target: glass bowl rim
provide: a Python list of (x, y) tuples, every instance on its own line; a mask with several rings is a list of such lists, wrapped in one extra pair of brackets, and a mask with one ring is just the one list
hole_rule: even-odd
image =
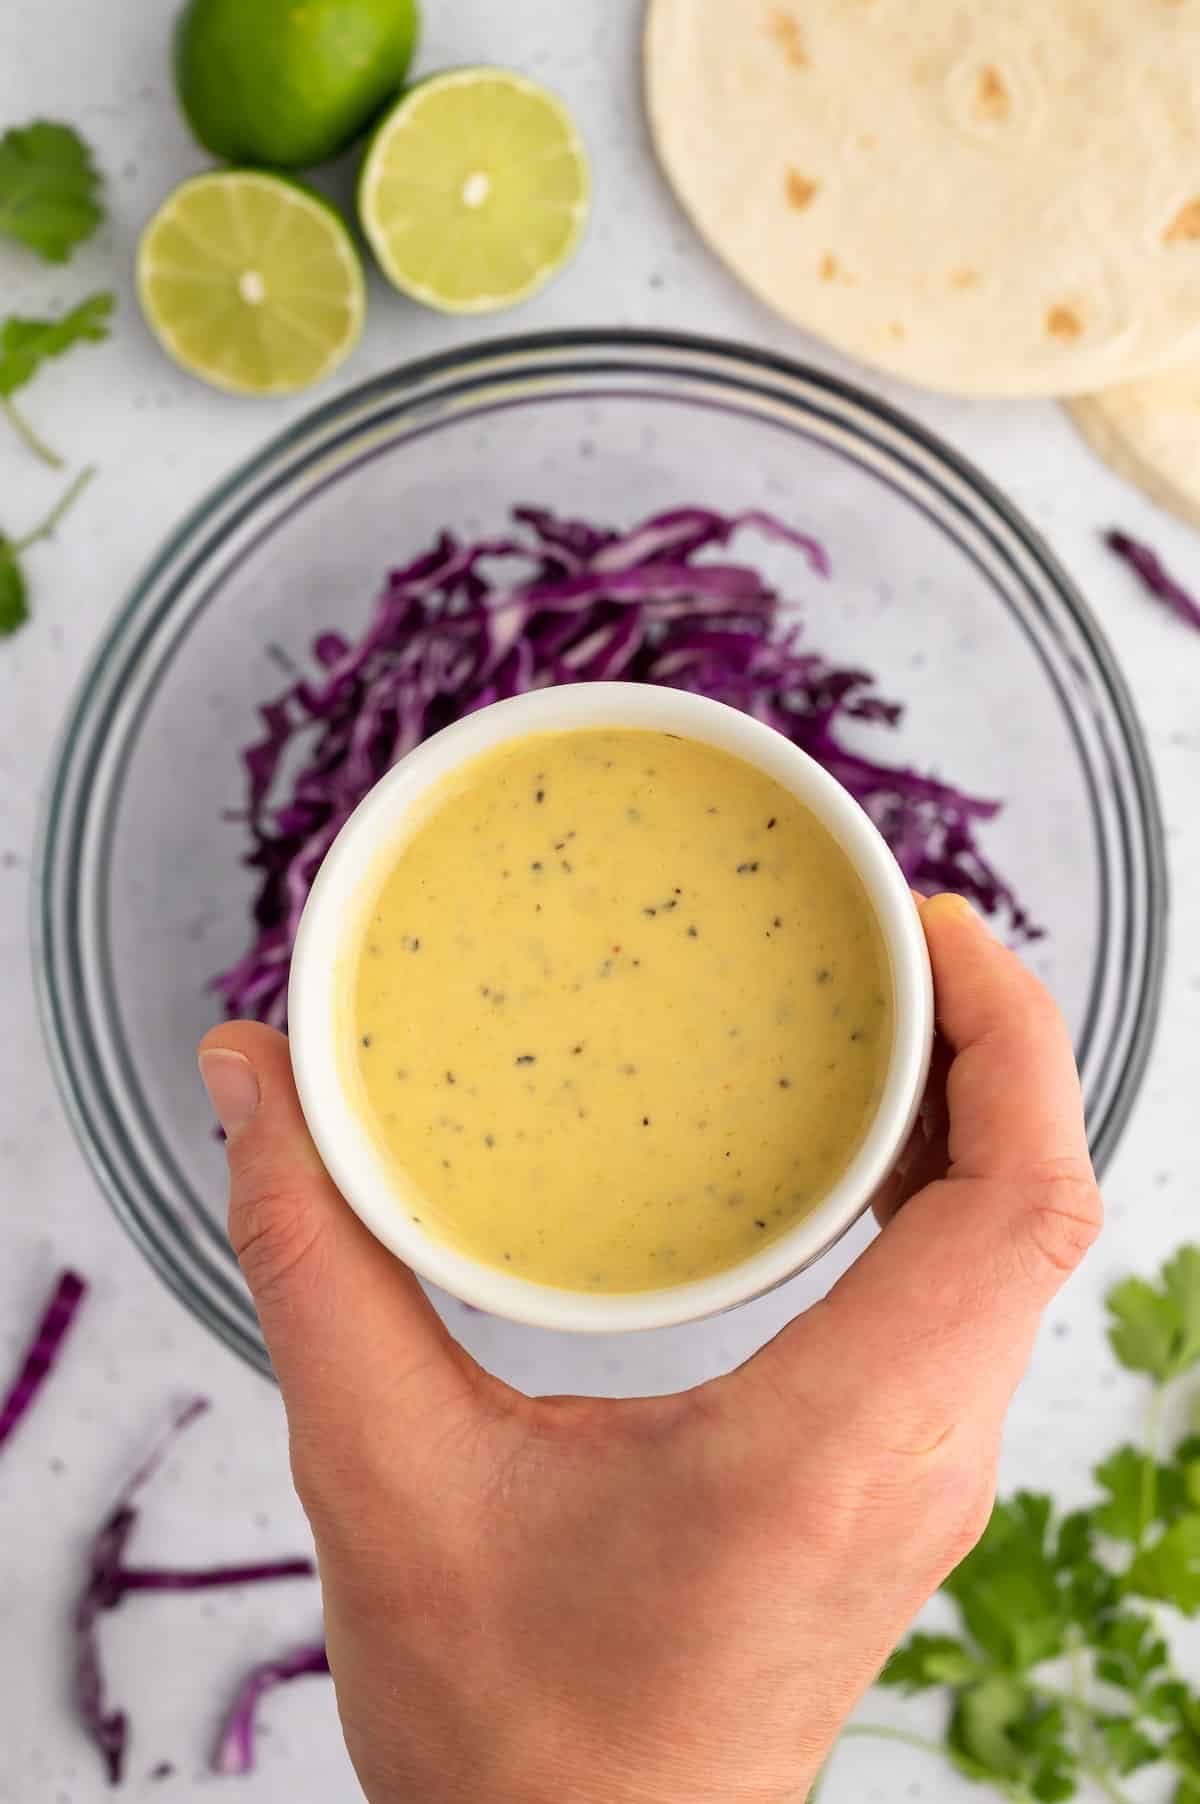
[[(1163, 1006), (1170, 887), (1163, 816), (1150, 753), (1132, 694), (1097, 618), (1038, 530), (975, 463), (919, 421), (855, 383), (774, 351), (700, 334), (632, 328), (574, 329), (480, 339), (395, 366), (307, 411), (236, 466), (187, 511), (162, 542), (101, 634), (68, 706), (52, 756), (34, 852), (31, 900), (34, 979), (43, 1034), (63, 1105), (94, 1176), (122, 1226), (163, 1280), (218, 1337), (260, 1371), (270, 1372), (255, 1337), (234, 1327), (187, 1276), (126, 1196), (91, 1122), (58, 1021), (57, 977), (47, 950), (55, 935), (52, 913), (54, 858), (64, 788), (87, 717), (87, 696), (182, 553), (194, 545), (193, 566), (202, 565), (229, 532), (269, 496), (259, 486), (274, 470), (286, 477), (291, 454), (326, 439), (334, 429), (389, 399), (419, 407), (423, 392), (449, 378), (517, 383), (541, 375), (619, 375), (639, 368), (648, 375), (701, 378), (720, 369), (730, 389), (762, 399), (753, 377), (771, 378), (858, 410), (958, 480), (978, 509), (977, 525), (990, 514), (1030, 560), (1081, 636), (1110, 705), (1132, 778), (1133, 796), (1145, 836), (1145, 952), (1142, 1003), (1117, 1083), (1092, 1147), (1098, 1172), (1104, 1172), (1139, 1098)], [(254, 499), (208, 539), (209, 526), (248, 488)], [(800, 414), (813, 405), (801, 394), (779, 397)], [(574, 370), (568, 360), (547, 367), (538, 361), (574, 356), (595, 359)], [(166, 606), (152, 624), (160, 627), (171, 611)]]

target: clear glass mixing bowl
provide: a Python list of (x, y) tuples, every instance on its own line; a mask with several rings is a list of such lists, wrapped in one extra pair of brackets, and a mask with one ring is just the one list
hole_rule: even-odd
[[(1166, 897), (1162, 826), (1143, 740), (1123, 679), (1089, 610), (1035, 533), (978, 472), (912, 422), (843, 383), (764, 354), (675, 336), (580, 333), (487, 345), (404, 368), (318, 410), (230, 477), (170, 538), (113, 624), (73, 706), (48, 798), (36, 899), (36, 946), (46, 1027), (68, 1112), (107, 1197), (162, 1278), (235, 1351), (269, 1371), (253, 1308), (223, 1235), (224, 1163), (195, 1073), (193, 1046), (218, 1015), (209, 980), (245, 949), (253, 878), (243, 867), (241, 748), (256, 736), (256, 708), (282, 688), (320, 628), (359, 629), (388, 568), (406, 561), (445, 524), (470, 537), (495, 532), (515, 502), (536, 503), (622, 526), (663, 507), (767, 508), (814, 532), (830, 550), (834, 582), (798, 584), (813, 645), (873, 671), (909, 711), (887, 752), (1007, 804), (986, 845), (1048, 932), (1029, 957), (1061, 999), (1076, 1037), (1096, 1158), (1103, 1166), (1123, 1129), (1143, 1074), (1160, 1002)], [(636, 1378), (615, 1348), (568, 1342), (449, 1310), (455, 1330), (490, 1364), (531, 1389), (675, 1388), (740, 1359), (830, 1278), (826, 1267), (718, 1325), (668, 1331), (640, 1353)], [(797, 586), (794, 556), (757, 542), (748, 552), (785, 585)]]

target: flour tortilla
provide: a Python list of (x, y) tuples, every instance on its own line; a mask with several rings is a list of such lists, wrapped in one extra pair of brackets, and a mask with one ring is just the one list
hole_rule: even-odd
[(752, 289), (785, 316), (857, 357), (909, 380), (953, 393), (1014, 396), (1075, 395), (1127, 382), (1200, 355), (1200, 6), (1193, 0), (744, 0), (652, 0), (647, 29), (647, 89), (652, 128), (666, 172), (702, 234)]
[(1116, 473), (1142, 489), (1154, 502), (1200, 528), (1200, 363), (1194, 363), (1162, 375), (1126, 385), (1070, 403), (1069, 413), (1093, 449)]

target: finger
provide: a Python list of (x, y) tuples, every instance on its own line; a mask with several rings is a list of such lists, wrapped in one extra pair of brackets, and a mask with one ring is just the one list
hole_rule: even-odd
[(200, 1072), (226, 1136), (231, 1179), (229, 1233), (252, 1294), (292, 1423), (305, 1422), (339, 1434), (352, 1425), (374, 1426), (430, 1407), (432, 1400), (467, 1386), (466, 1358), (451, 1339), (411, 1273), (371, 1236), (342, 1198), (323, 1166), (300, 1109), (286, 1039), (257, 1023), (224, 1026), (207, 1036), (199, 1049)]
[(894, 1171), (876, 1195), (872, 1205), (873, 1212), (880, 1227), (885, 1228), (904, 1207), (932, 1183), (945, 1178), (949, 1160), (948, 1146), (945, 1137), (933, 1142), (926, 1141), (918, 1128)]
[(976, 911), (958, 897), (944, 896), (927, 903), (921, 911), (934, 973), (938, 1028), (953, 1056), (947, 1087), (952, 1177), (1020, 1175), (1049, 1161), (1076, 1162), (1083, 1171), (1091, 1168), (1080, 1085), (1070, 1036), (1061, 1013), (1046, 989), (1015, 955), (991, 934)]
[(929, 1184), (946, 1176), (949, 1168), (949, 1119), (946, 1089), (951, 1060), (949, 1048), (939, 1037), (934, 1046), (930, 1075), (916, 1126), (894, 1172), (873, 1201), (873, 1209), (880, 1226), (884, 1227), (904, 1205)]
[(1069, 1038), (1049, 997), (992, 938), (974, 913), (942, 901), (924, 910), (938, 989), (939, 1022), (954, 1059), (948, 1079), (950, 1176), (915, 1195), (829, 1295), (824, 1305), (786, 1330), (764, 1356), (776, 1383), (788, 1373), (812, 1395), (811, 1372), (821, 1372), (819, 1404), (840, 1419), (865, 1418), (880, 1441), (910, 1450), (934, 1447), (959, 1424), (1000, 1421), (1027, 1362), (1042, 1312), (1093, 1241), (1103, 1214), (1087, 1150), (1082, 1103)]

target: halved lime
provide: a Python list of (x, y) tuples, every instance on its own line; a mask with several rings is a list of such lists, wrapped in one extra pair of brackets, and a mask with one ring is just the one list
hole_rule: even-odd
[(444, 73), (424, 81), (408, 93), (380, 125), (364, 163), (358, 194), (362, 225), (386, 275), (395, 286), (421, 302), (449, 313), (487, 312), (515, 305), (540, 290), (572, 257), (584, 232), (590, 201), (590, 166), (582, 138), (562, 103), (538, 83), (504, 69), (473, 67)]
[(232, 171), (202, 175), (177, 187), (146, 229), (139, 248), (137, 274), (139, 296), (146, 320), (170, 356), (201, 380), (235, 393), (261, 396), (297, 392), (323, 379), (343, 361), (360, 337), (367, 302), (361, 261), (345, 224), (329, 204), (288, 180), (258, 172)]

